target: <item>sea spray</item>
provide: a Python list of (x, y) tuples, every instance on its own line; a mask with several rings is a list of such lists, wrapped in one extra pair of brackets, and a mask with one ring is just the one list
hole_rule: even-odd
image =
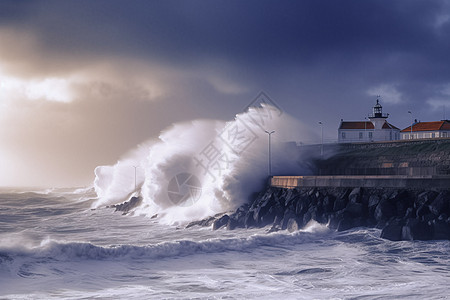
[(251, 194), (262, 189), (267, 179), (268, 151), (268, 140), (265, 130), (274, 130), (272, 137), (272, 169), (274, 174), (281, 172), (285, 174), (300, 172), (295, 153), (287, 153), (286, 142), (309, 139), (304, 126), (299, 121), (285, 114), (278, 114), (276, 108), (263, 104), (259, 107), (251, 107), (245, 112), (237, 115), (234, 120), (227, 122), (215, 120), (198, 120), (175, 124), (161, 133), (158, 139), (148, 141), (126, 155), (113, 166), (100, 166), (95, 169), (96, 178), (94, 184), (99, 199), (92, 205), (96, 207), (115, 204), (128, 200), (132, 195), (139, 194), (143, 199), (142, 204), (135, 210), (135, 214), (156, 215), (161, 222), (171, 224), (180, 224), (234, 209), (246, 202)]

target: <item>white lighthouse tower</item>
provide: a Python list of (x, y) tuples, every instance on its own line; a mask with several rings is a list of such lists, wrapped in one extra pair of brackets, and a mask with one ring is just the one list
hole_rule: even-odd
[[(388, 114), (383, 114), (382, 111), (382, 107), (380, 103), (378, 98), (375, 105), (373, 108), (373, 114), (369, 116), (370, 121), (373, 123), (374, 127), (374, 140), (384, 140), (384, 133), (382, 134), (382, 131), (383, 127), (386, 123), (386, 119), (388, 118)], [(383, 139), (380, 135), (381, 134), (383, 135)]]
[(383, 114), (381, 105), (378, 98), (377, 98), (375, 106), (373, 106), (373, 113), (368, 117), (370, 121), (346, 121), (342, 120), (338, 132), (338, 141), (341, 143), (364, 142), (386, 141), (399, 140), (400, 131), (398, 128), (387, 122), (388, 114)]

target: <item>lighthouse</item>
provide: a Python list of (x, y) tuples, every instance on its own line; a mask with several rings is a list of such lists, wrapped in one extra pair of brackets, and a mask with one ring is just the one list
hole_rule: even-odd
[(389, 114), (383, 114), (383, 109), (377, 97), (376, 103), (373, 107), (372, 114), (368, 116), (369, 121), (346, 121), (342, 120), (338, 132), (338, 140), (340, 143), (363, 142), (385, 141), (398, 140), (400, 130), (396, 127), (388, 122), (387, 121)]
[(377, 99), (376, 102), (375, 106), (373, 106), (373, 111), (372, 115), (369, 115), (369, 120), (373, 123), (375, 131), (376, 130), (381, 130), (383, 126), (383, 124), (384, 126), (389, 115), (387, 114), (383, 114), (381, 104), (379, 103), (379, 99)]

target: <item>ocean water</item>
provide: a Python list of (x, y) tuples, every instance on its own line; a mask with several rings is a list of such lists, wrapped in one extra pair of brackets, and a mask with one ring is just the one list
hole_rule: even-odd
[(163, 224), (145, 215), (125, 215), (105, 207), (91, 208), (98, 196), (91, 190), (66, 190), (44, 191), (0, 191), (0, 299), (244, 299), (421, 299), (437, 299), (448, 298), (450, 278), (450, 241), (436, 241), (394, 242), (380, 239), (380, 230), (360, 228), (344, 232), (336, 232), (323, 225), (312, 223), (302, 230), (294, 233), (283, 231), (268, 234), (268, 228), (227, 230), (223, 229), (215, 231), (208, 227), (194, 227), (187, 229), (181, 226)]

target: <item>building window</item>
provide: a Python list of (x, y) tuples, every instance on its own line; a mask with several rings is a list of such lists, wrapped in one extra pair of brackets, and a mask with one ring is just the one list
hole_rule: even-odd
[(435, 133), (433, 132), (431, 137), (434, 138), (435, 138)]
[(342, 139), (345, 139), (346, 137), (346, 136), (345, 132), (342, 132)]
[(373, 137), (373, 132), (369, 132), (369, 138), (372, 139)]
[(442, 135), (443, 137), (447, 137), (447, 132), (443, 132)]
[(363, 137), (363, 133), (361, 132), (359, 132), (359, 139), (362, 139)]
[(392, 140), (392, 131), (390, 131), (390, 140)]

